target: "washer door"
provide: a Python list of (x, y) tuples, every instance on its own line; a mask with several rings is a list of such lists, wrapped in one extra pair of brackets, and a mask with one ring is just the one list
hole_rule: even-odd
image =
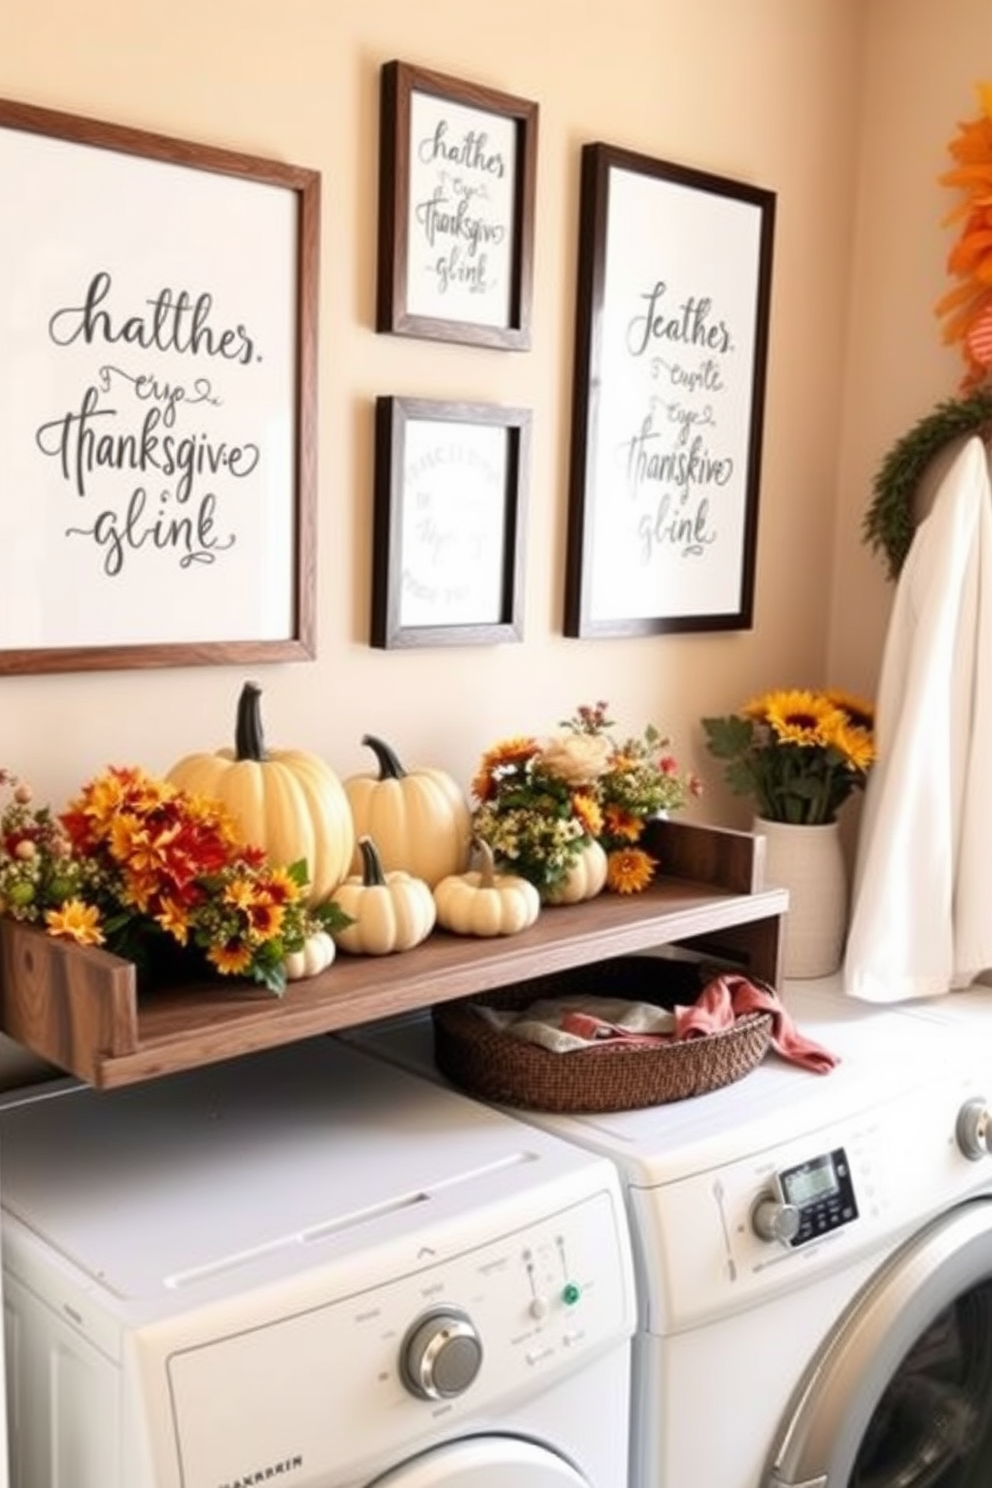
[(448, 1443), (414, 1458), (375, 1479), (367, 1488), (590, 1488), (587, 1480), (566, 1461), (551, 1450), (518, 1438), (496, 1435), (488, 1435)]
[(792, 1407), (793, 1413), (772, 1458), (765, 1488), (979, 1488), (992, 1483), (992, 1201), (983, 1198), (954, 1209), (920, 1233), (891, 1258), (856, 1299), (815, 1361)]

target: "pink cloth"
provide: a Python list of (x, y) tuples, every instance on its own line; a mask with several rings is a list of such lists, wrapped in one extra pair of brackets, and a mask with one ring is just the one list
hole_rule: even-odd
[(837, 1056), (800, 1033), (773, 989), (765, 984), (754, 982), (742, 975), (729, 973), (712, 978), (691, 1006), (678, 1006), (673, 1010), (671, 1028), (655, 1032), (635, 1032), (620, 1025), (578, 1010), (570, 1010), (562, 1017), (560, 1026), (563, 1031), (592, 1042), (608, 1041), (634, 1045), (654, 1045), (713, 1034), (730, 1028), (738, 1018), (754, 1012), (770, 1013), (772, 1017), (771, 1045), (780, 1056), (815, 1073), (828, 1073), (839, 1061)]
[(737, 1018), (753, 1012), (767, 1012), (773, 1016), (771, 1046), (784, 1058), (816, 1073), (828, 1073), (840, 1061), (837, 1056), (801, 1034), (772, 988), (737, 974), (724, 974), (710, 981), (690, 1008), (676, 1008), (676, 1038), (684, 1038), (709, 1034), (731, 1027)]

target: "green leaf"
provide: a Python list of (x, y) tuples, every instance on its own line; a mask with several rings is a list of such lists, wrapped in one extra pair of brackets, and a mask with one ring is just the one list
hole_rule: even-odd
[(725, 759), (734, 759), (746, 753), (753, 743), (754, 733), (754, 726), (752, 721), (736, 714), (722, 717), (702, 718), (702, 726), (706, 735), (708, 748), (715, 757)]
[(346, 912), (333, 900), (328, 900), (312, 908), (309, 912), (320, 928), (330, 932), (343, 930), (355, 923), (355, 919)]

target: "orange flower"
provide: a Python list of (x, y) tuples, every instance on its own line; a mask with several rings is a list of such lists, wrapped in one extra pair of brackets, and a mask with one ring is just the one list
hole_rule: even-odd
[(54, 936), (70, 939), (81, 945), (102, 945), (105, 938), (99, 925), (100, 915), (98, 909), (77, 899), (71, 899), (62, 904), (61, 908), (48, 910), (45, 917), (48, 932)]
[(961, 233), (947, 256), (947, 270), (958, 283), (937, 301), (935, 315), (944, 322), (942, 336), (946, 344), (959, 343), (967, 367), (960, 386), (963, 393), (973, 389), (984, 380), (992, 366), (992, 84), (977, 85), (981, 113), (978, 118), (958, 124), (958, 134), (947, 146), (956, 165), (939, 177), (940, 184), (960, 190), (964, 197), (945, 219), (945, 225), (962, 221)]
[(491, 800), (497, 791), (500, 771), (506, 769), (523, 765), (537, 753), (539, 746), (532, 736), (514, 736), (498, 743), (483, 754), (478, 771), (470, 784), (472, 795), (481, 802)]
[(591, 837), (597, 837), (601, 834), (603, 827), (603, 816), (598, 803), (592, 796), (582, 792), (577, 792), (572, 795), (571, 801), (574, 814), (582, 826), (586, 834)]
[(629, 843), (634, 843), (642, 836), (643, 826), (643, 819), (617, 805), (607, 805), (603, 811), (605, 833), (612, 838), (619, 838)]
[(613, 851), (608, 855), (607, 868), (607, 884), (612, 891), (622, 894), (629, 894), (643, 891), (649, 883), (657, 866), (657, 861), (640, 848), (625, 848)]

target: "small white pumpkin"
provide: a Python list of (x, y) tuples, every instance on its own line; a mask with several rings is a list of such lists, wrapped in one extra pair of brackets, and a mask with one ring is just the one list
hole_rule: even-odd
[(545, 889), (542, 896), (546, 903), (552, 905), (563, 905), (576, 903), (595, 897), (606, 886), (608, 859), (605, 851), (598, 840), (590, 838), (579, 854), (562, 881)]
[(495, 871), (492, 851), (487, 842), (479, 842), (478, 848), (481, 864), (479, 869), (445, 877), (433, 888), (438, 924), (455, 934), (489, 937), (513, 935), (525, 930), (535, 922), (540, 911), (540, 895), (535, 886), (523, 877)]
[(287, 981), (301, 980), (316, 975), (325, 970), (333, 963), (336, 952), (335, 943), (330, 933), (324, 930), (318, 930), (307, 936), (302, 949), (287, 954), (284, 959), (284, 968)]
[(360, 875), (350, 875), (338, 888), (335, 897), (338, 908), (353, 921), (347, 928), (333, 932), (337, 947), (353, 954), (382, 955), (411, 949), (428, 937), (436, 922), (436, 908), (431, 888), (425, 881), (400, 870), (385, 873), (372, 838), (364, 835), (358, 839), (364, 869)]

